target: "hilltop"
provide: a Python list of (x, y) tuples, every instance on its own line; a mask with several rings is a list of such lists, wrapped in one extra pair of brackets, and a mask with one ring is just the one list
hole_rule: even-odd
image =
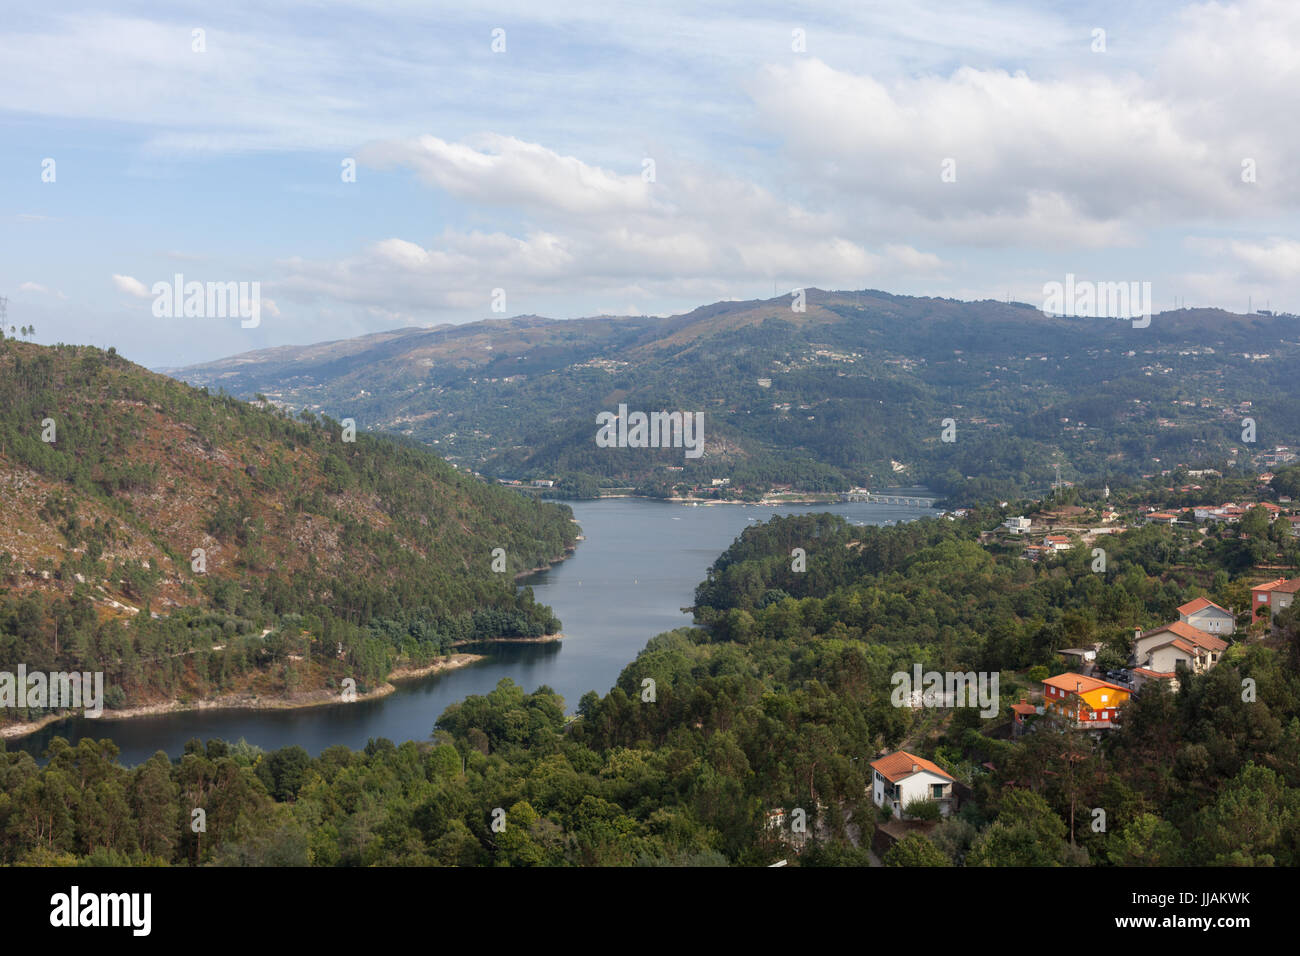
[[(1144, 329), (1126, 320), (1048, 316), (1025, 303), (981, 302), (809, 289), (802, 313), (788, 295), (770, 300), (716, 303), (679, 316), (553, 320), (534, 316), (400, 330), (316, 345), (265, 350), (169, 372), (192, 383), (340, 416), (431, 444), (449, 460), (503, 479), (555, 479), (572, 494), (594, 493), (595, 486), (633, 485), (654, 495), (730, 477), (732, 489), (765, 490), (779, 484), (813, 492), (922, 483), (958, 501), (1046, 488), (1058, 463), (1067, 481), (1115, 481), (1177, 467), (1272, 466), (1300, 441), (1300, 395), (1289, 369), (1300, 351), (1300, 323), (1291, 317), (1192, 309), (1158, 313)], [(597, 448), (595, 416), (624, 402), (631, 409), (704, 411), (707, 441), (702, 458), (684, 460), (680, 449)], [(1241, 442), (1241, 419), (1248, 414), (1259, 424), (1256, 445)], [(956, 441), (942, 442), (943, 421), (953, 419)]]
[[(516, 595), (514, 575), (565, 556), (578, 534), (569, 509), (486, 484), (409, 442), (357, 432), (353, 441), (340, 423), (308, 413), (296, 420), (272, 406), (207, 394), (92, 347), (43, 346), (0, 341), (0, 670), (103, 670), (111, 706), (244, 693), (270, 695), (332, 687), (351, 676), (362, 690), (384, 680), (393, 667), (428, 664), (459, 640), (554, 633), (559, 622), (525, 590)], [(499, 574), (491, 568), (496, 547), (504, 552)]]

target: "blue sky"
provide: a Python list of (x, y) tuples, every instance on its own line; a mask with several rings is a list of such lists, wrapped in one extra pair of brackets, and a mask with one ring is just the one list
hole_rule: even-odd
[[(1299, 170), (1300, 4), (1278, 0), (1215, 4), (1049, 3), (764, 4), (282, 3), (235, 3), (64, 4), (7, 11), (0, 56), (0, 294), (9, 296), (9, 325), (35, 324), (37, 340), (99, 343), (155, 368), (190, 363), (273, 345), (309, 343), (398, 327), (491, 318), (493, 289), (505, 289), (505, 315), (669, 314), (721, 299), (762, 297), (808, 286), (1041, 302), (1043, 284), (1072, 274), (1097, 281), (1151, 281), (1156, 309), (1187, 304), (1300, 310)], [(261, 324), (245, 329), (237, 317), (156, 318), (151, 287), (179, 272), (190, 282), (260, 282)], [(356, 182), (342, 182), (341, 163), (356, 159)], [(505, 52), (493, 52), (493, 29), (505, 30)], [(54, 181), (42, 181), (43, 160), (54, 159)]]

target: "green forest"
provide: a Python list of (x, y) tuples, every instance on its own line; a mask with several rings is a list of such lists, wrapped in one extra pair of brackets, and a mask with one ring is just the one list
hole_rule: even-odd
[[(160, 754), (135, 769), (118, 766), (112, 742), (54, 743), (44, 768), (23, 752), (0, 759), (0, 860), (6, 863), (228, 865), (764, 865), (784, 858), (800, 866), (868, 864), (866, 841), (880, 815), (868, 797), (871, 759), (901, 746), (935, 761), (971, 792), (957, 815), (901, 841), (886, 854), (884, 865), (986, 866), (1285, 865), (1300, 863), (1300, 625), (1288, 611), (1275, 638), (1238, 637), (1213, 671), (1185, 678), (1178, 693), (1153, 684), (1126, 708), (1121, 728), (1099, 738), (1046, 723), (1018, 740), (1007, 739), (1007, 708), (1040, 679), (1063, 668), (1053, 651), (1095, 640), (1118, 656), (1134, 629), (1176, 620), (1176, 607), (1196, 595), (1239, 607), (1246, 581), (1222, 565), (1227, 544), (1207, 548), (1183, 530), (1151, 525), (1110, 540), (1108, 570), (1097, 574), (1082, 547), (1053, 563), (1033, 564), (977, 541), (1002, 515), (989, 509), (958, 520), (928, 519), (893, 527), (857, 528), (830, 514), (780, 518), (747, 529), (715, 563), (696, 593), (695, 626), (659, 635), (627, 666), (609, 694), (585, 694), (573, 719), (550, 688), (523, 689), (509, 681), (445, 710), (426, 741), (373, 740), (362, 752), (334, 746), (315, 758), (296, 746), (266, 754), (242, 742), (193, 741), (178, 761)], [(939, 670), (994, 670), (1000, 674), (1000, 716), (986, 721), (972, 708), (911, 710), (890, 705), (890, 674), (916, 664)], [(811, 821), (805, 838), (766, 825), (771, 810), (799, 808)], [(807, 553), (806, 571), (791, 570), (796, 547)], [(194, 812), (202, 809), (206, 829), (194, 832)]]
[[(8, 527), (0, 530), (0, 669), (103, 671), (109, 707), (162, 699), (201, 699), (237, 690), (271, 694), (334, 686), (349, 676), (361, 691), (383, 682), (396, 663), (421, 665), (449, 652), (453, 642), (555, 634), (560, 622), (525, 589), (515, 589), (515, 575), (563, 556), (578, 535), (570, 509), (494, 486), (448, 465), (411, 442), (359, 431), (348, 441), (341, 423), (306, 412), (298, 416), (194, 389), (93, 348), (31, 345), (0, 342), (0, 465), (12, 476), (1, 492)], [(22, 709), (5, 717), (24, 720), (42, 716)], [(206, 566), (195, 568), (194, 548), (207, 552)]]

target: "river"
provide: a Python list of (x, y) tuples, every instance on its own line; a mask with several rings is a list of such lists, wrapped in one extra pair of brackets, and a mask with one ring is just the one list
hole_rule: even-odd
[(551, 605), (562, 622), (563, 642), (463, 648), (488, 657), (471, 665), (426, 678), (397, 684), (397, 691), (382, 698), (303, 709), (195, 711), (117, 720), (69, 718), (7, 745), (40, 756), (55, 735), (75, 742), (85, 736), (114, 739), (125, 765), (139, 764), (160, 750), (175, 758), (190, 738), (244, 740), (268, 750), (298, 744), (314, 755), (335, 744), (361, 749), (372, 738), (385, 737), (396, 742), (428, 739), (438, 716), (453, 702), (490, 691), (505, 676), (531, 691), (544, 684), (561, 693), (571, 713), (585, 691), (608, 692), (623, 669), (655, 634), (690, 624), (690, 617), (680, 609), (692, 604), (694, 591), (709, 567), (747, 525), (780, 514), (833, 512), (856, 524), (886, 524), (938, 513), (922, 508), (859, 502), (825, 505), (747, 506), (727, 504), (694, 506), (632, 498), (572, 503), (585, 538), (567, 561), (526, 579), (539, 602)]

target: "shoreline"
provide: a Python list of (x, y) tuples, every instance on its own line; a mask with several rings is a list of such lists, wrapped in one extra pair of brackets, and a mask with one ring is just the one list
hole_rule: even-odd
[[(544, 643), (560, 641), (566, 636), (560, 631), (553, 634), (542, 635), (537, 637), (501, 637), (479, 640), (467, 640), (453, 641), (451, 647), (460, 647), (474, 645), (532, 643)], [(480, 657), (484, 655), (469, 655)]]
[(513, 576), (514, 581), (518, 582), (532, 575), (552, 569), (557, 565), (568, 559), (577, 551), (577, 541), (586, 540), (580, 536), (573, 544), (565, 547), (565, 554), (552, 558), (549, 562), (536, 567), (518, 572)]
[[(228, 695), (183, 703), (177, 700), (138, 705), (117, 710), (105, 708), (99, 719), (122, 720), (151, 716), (208, 710), (272, 710), (303, 709), (341, 703), (337, 690), (323, 689), (299, 692), (286, 697), (267, 697), (255, 695)], [(358, 701), (382, 698), (398, 689), (393, 683), (414, 680), (442, 671), (460, 668), (484, 659), (486, 654), (454, 653), (426, 665), (417, 666), (399, 665), (392, 670), (383, 684), (354, 698)], [(0, 726), (0, 740), (14, 740), (29, 736), (49, 726), (82, 714), (65, 713), (47, 715), (37, 720)], [(562, 632), (531, 638), (514, 638), (502, 637), (471, 642), (461, 641), (453, 642), (453, 648), (474, 644), (548, 643), (563, 640)], [(513, 575), (516, 582), (542, 571), (550, 570), (573, 555), (583, 537), (579, 536), (572, 544), (565, 546), (564, 553), (551, 559), (550, 563)]]
[[(759, 506), (770, 507), (788, 504), (843, 504), (850, 503), (841, 500), (838, 495), (825, 495), (819, 496), (814, 492), (806, 496), (794, 497), (763, 498), (755, 501), (713, 499), (703, 498), (673, 497), (661, 498), (650, 496), (631, 494), (622, 494), (602, 495), (594, 499), (574, 499), (585, 501), (593, 501), (623, 499), (632, 499), (701, 506), (725, 505), (738, 506)], [(941, 500), (936, 495), (935, 500)]]
[[(138, 705), (117, 710), (105, 709), (99, 718), (90, 719), (126, 720), (140, 717), (210, 710), (277, 710), (302, 709), (343, 703), (337, 690), (323, 689), (299, 692), (286, 697), (270, 697), (251, 695), (228, 695), (183, 703), (177, 700)], [(357, 695), (354, 702), (381, 698), (396, 691), (395, 681), (410, 681), (442, 671), (460, 668), (484, 659), (484, 654), (455, 653), (439, 659), (430, 664), (417, 666), (401, 665), (392, 670), (384, 683), (365, 693)], [(37, 732), (50, 725), (79, 715), (75, 713), (47, 715), (38, 720), (0, 727), (0, 739), (18, 739)]]

